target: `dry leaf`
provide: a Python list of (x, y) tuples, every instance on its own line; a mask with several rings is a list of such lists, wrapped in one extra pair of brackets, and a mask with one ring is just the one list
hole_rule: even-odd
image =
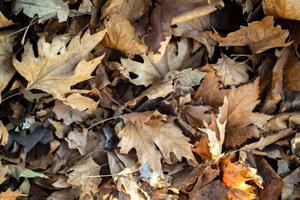
[(7, 144), (9, 137), (8, 131), (2, 122), (1, 120), (0, 123), (0, 144), (1, 146), (5, 146)]
[(56, 102), (55, 100), (55, 105), (53, 109), (53, 111), (56, 115), (57, 119), (61, 120), (62, 119), (65, 125), (69, 125), (74, 122), (79, 122), (83, 120), (83, 116), (84, 118), (87, 114), (78, 110), (73, 109), (69, 106), (66, 105), (62, 103), (62, 101), (57, 100)]
[(115, 13), (110, 15), (105, 19), (104, 24), (107, 30), (107, 33), (103, 40), (103, 44), (107, 47), (131, 54), (141, 54), (146, 52), (148, 48), (136, 35), (135, 33), (135, 29), (131, 23), (120, 13)]
[(10, 35), (11, 36), (7, 35), (10, 33), (0, 33), (0, 104), (1, 102), (1, 93), (5, 88), (13, 76), (15, 72), (14, 68), (13, 67), (11, 59), (12, 57), (12, 52), (13, 42), (15, 38), (14, 36)]
[[(159, 61), (154, 61), (153, 57), (156, 57), (152, 55), (147, 57), (145, 54), (141, 55), (144, 62), (142, 63), (128, 59), (121, 58), (121, 61), (123, 69), (121, 73), (133, 83), (136, 85), (141, 85), (148, 86), (158, 80), (162, 78), (167, 72), (172, 71), (179, 70), (186, 67), (185, 64), (186, 59), (189, 57), (190, 50), (187, 40), (182, 40), (178, 42), (178, 48), (172, 43), (169, 44), (165, 52)], [(129, 71), (139, 76), (135, 79), (131, 79), (129, 75)]]
[(68, 170), (70, 173), (67, 174), (68, 178), (67, 182), (73, 186), (73, 187), (77, 187), (80, 188), (80, 194), (81, 198), (85, 197), (86, 196), (90, 198), (92, 198), (93, 194), (97, 193), (99, 184), (101, 183), (101, 179), (99, 176), (101, 166), (96, 163), (93, 159), (92, 157), (87, 157), (83, 159), (82, 159), (77, 162), (71, 167)]
[(202, 131), (206, 133), (208, 137), (208, 144), (211, 155), (212, 160), (213, 160), (217, 162), (224, 154), (222, 154), (222, 148), (225, 138), (225, 130), (227, 118), (228, 106), (228, 101), (226, 97), (225, 96), (223, 105), (219, 109), (219, 113), (216, 118), (212, 113), (211, 118), (211, 122), (209, 126), (204, 120), (204, 122), (205, 128), (199, 129)]
[(188, 138), (183, 135), (180, 129), (171, 123), (165, 122), (166, 116), (161, 114), (157, 111), (151, 111), (147, 112), (127, 114), (122, 117), (124, 121), (124, 126), (121, 130), (117, 130), (118, 136), (121, 140), (118, 146), (121, 147), (120, 152), (127, 155), (129, 151), (134, 148), (136, 150), (138, 159), (141, 165), (146, 164), (153, 172), (155, 175), (162, 176), (161, 158), (163, 157), (167, 163), (172, 163), (170, 155), (172, 152), (180, 162), (183, 156), (194, 163), (195, 159), (192, 153), (191, 148), (191, 144), (188, 143)]
[(15, 200), (19, 197), (24, 197), (28, 195), (22, 193), (18, 191), (13, 191), (10, 189), (6, 190), (5, 192), (1, 192), (0, 195), (0, 200)]
[(76, 129), (69, 132), (67, 138), (64, 139), (68, 142), (69, 149), (78, 149), (79, 152), (82, 156), (86, 154), (85, 148), (87, 144), (87, 137), (88, 131), (85, 127), (81, 132)]
[(254, 109), (259, 102), (259, 78), (255, 82), (235, 88), (231, 89), (228, 96), (228, 103), (229, 101), (228, 110), (228, 115), (226, 128), (226, 132), (225, 145), (235, 147), (240, 145), (250, 138), (254, 137), (258, 137), (258, 127), (263, 129), (263, 126), (271, 116), (265, 114), (259, 113), (253, 113)]
[(4, 14), (0, 11), (0, 28), (6, 27), (11, 25), (14, 23), (12, 21), (6, 18)]
[(98, 105), (99, 101), (97, 102), (90, 98), (82, 95), (78, 93), (74, 93), (70, 95), (63, 101), (64, 104), (69, 106), (73, 109), (76, 109), (82, 112), (89, 114), (93, 113), (93, 111), (95, 111)]
[(0, 184), (1, 184), (7, 179), (6, 176), (9, 172), (8, 166), (9, 167), (8, 165), (3, 166), (0, 160)]
[(107, 16), (112, 13), (120, 12), (132, 23), (139, 19), (147, 12), (148, 12), (149, 8), (150, 5), (149, 0), (107, 0), (102, 8), (102, 16)]
[(256, 199), (256, 195), (253, 192), (255, 188), (255, 187), (248, 184), (246, 182), (251, 180), (255, 182), (256, 185), (262, 188), (262, 178), (258, 175), (256, 174), (257, 170), (254, 168), (246, 166), (242, 164), (237, 164), (231, 163), (231, 162), (228, 158), (222, 161), (223, 169), (223, 182), (226, 186), (231, 188), (232, 189), (236, 189), (240, 191), (237, 191), (233, 190), (228, 193), (228, 199), (233, 200), (249, 200)]
[(300, 67), (300, 58), (298, 58), (293, 50), (292, 51), (291, 49), (290, 54), (287, 59), (287, 63), (284, 65), (283, 74), (283, 85), (284, 89), (287, 89), (293, 91), (300, 91), (300, 75), (299, 71)]
[(230, 86), (234, 85), (236, 86), (242, 83), (244, 83), (248, 81), (249, 77), (247, 73), (248, 65), (245, 63), (240, 63), (228, 57), (224, 54), (222, 54), (222, 58), (220, 58), (216, 64), (212, 64), (213, 68), (216, 70), (216, 74), (220, 77), (225, 87), (226, 86)]
[[(87, 32), (80, 39), (80, 34), (73, 38), (67, 48), (66, 45), (68, 39), (65, 37), (58, 36), (54, 38), (51, 44), (47, 43), (44, 37), (40, 38), (38, 42), (38, 49), (39, 57), (35, 58), (33, 50), (30, 44), (26, 43), (24, 47), (24, 52), (22, 56), (22, 61), (18, 61), (15, 57), (13, 63), (17, 71), (28, 81), (27, 90), (34, 89), (38, 89), (48, 93), (52, 94), (54, 98), (63, 99), (65, 94), (71, 91), (71, 86), (80, 82), (91, 78), (91, 74), (101, 61), (103, 56), (87, 61), (85, 59), (93, 48), (101, 41), (104, 36), (106, 31), (105, 30), (92, 35)], [(53, 87), (54, 85), (58, 87)]]
[(292, 0), (263, 0), (262, 2), (264, 13), (267, 15), (272, 15), (275, 17), (294, 20), (300, 20), (300, 13), (299, 15), (300, 4), (298, 1)]
[(208, 114), (208, 110), (209, 112), (212, 108), (209, 106), (201, 106), (203, 105), (198, 106), (188, 105), (184, 105), (181, 110), (180, 115), (181, 118), (191, 126), (194, 128), (202, 128), (203, 126), (203, 121), (210, 123), (210, 114)]
[(268, 16), (259, 21), (255, 21), (248, 24), (248, 26), (241, 26), (240, 30), (233, 32), (229, 33), (225, 38), (221, 37), (218, 33), (212, 33), (211, 36), (217, 41), (218, 41), (220, 46), (244, 46), (248, 45), (253, 54), (257, 54), (265, 51), (272, 48), (281, 47), (287, 47), (292, 43), (286, 43), (286, 40), (289, 35), (288, 30), (282, 30), (279, 24), (275, 28), (273, 25), (273, 17)]

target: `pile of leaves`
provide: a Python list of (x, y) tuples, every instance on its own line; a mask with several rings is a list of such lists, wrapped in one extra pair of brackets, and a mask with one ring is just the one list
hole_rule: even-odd
[(0, 7), (0, 200), (27, 199), (67, 200), (78, 199), (191, 199), (212, 200), (221, 199), (240, 200), (263, 199), (300, 199), (300, 47), (300, 2), (295, 0), (2, 0)]

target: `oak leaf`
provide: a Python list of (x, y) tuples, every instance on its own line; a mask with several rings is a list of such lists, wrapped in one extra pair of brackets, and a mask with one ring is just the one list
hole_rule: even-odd
[(214, 39), (219, 42), (219, 46), (244, 46), (248, 45), (253, 54), (257, 54), (265, 51), (272, 48), (281, 47), (285, 47), (289, 46), (292, 42), (286, 43), (286, 40), (289, 35), (288, 30), (282, 30), (280, 26), (281, 25), (273, 26), (274, 21), (272, 16), (268, 16), (259, 21), (255, 21), (248, 24), (248, 26), (241, 26), (240, 30), (233, 32), (229, 33), (226, 37), (222, 37), (217, 33), (212, 33), (211, 36)]
[(99, 101), (97, 102), (90, 98), (82, 95), (78, 93), (74, 93), (70, 95), (63, 101), (64, 104), (69, 106), (73, 109), (76, 109), (82, 112), (84, 112), (88, 114), (90, 114), (94, 111), (95, 111), (98, 105)]
[(263, 126), (271, 117), (271, 116), (261, 113), (252, 112), (259, 102), (259, 78), (255, 82), (244, 85), (237, 88), (232, 88), (228, 95), (228, 103), (229, 101), (228, 110), (228, 115), (226, 129), (225, 145), (234, 147), (240, 145), (250, 138), (254, 137), (258, 137), (258, 128), (263, 128)]
[(300, 20), (300, 13), (299, 15), (300, 4), (298, 1), (292, 0), (263, 0), (262, 2), (264, 13), (267, 15), (273, 15), (271, 16), (287, 19), (296, 20)]
[(5, 88), (13, 76), (15, 72), (15, 71), (12, 64), (11, 57), (12, 59), (12, 54), (13, 42), (15, 37), (13, 36), (9, 36), (8, 33), (0, 33), (0, 104), (1, 102), (1, 93)]
[(38, 49), (39, 57), (35, 58), (33, 50), (30, 44), (26, 43), (24, 47), (24, 52), (22, 56), (22, 61), (18, 61), (15, 57), (13, 63), (17, 71), (28, 81), (27, 90), (34, 89), (38, 89), (51, 94), (54, 98), (63, 99), (65, 94), (71, 91), (71, 86), (80, 82), (91, 78), (93, 76), (90, 75), (101, 61), (103, 56), (98, 57), (86, 62), (85, 59), (93, 48), (101, 41), (105, 34), (105, 30), (92, 35), (87, 31), (80, 40), (80, 34), (76, 36), (72, 39), (66, 48), (67, 38), (58, 36), (54, 38), (51, 44), (47, 43), (44, 37), (40, 38), (38, 42)]
[(181, 130), (173, 124), (165, 121), (167, 117), (156, 111), (147, 111), (149, 112), (127, 114), (122, 117), (124, 121), (124, 127), (120, 129), (121, 128), (116, 128), (118, 136), (121, 140), (118, 146), (121, 148), (120, 152), (127, 155), (129, 151), (134, 148), (136, 150), (138, 159), (141, 165), (146, 164), (153, 172), (155, 174), (162, 177), (162, 173), (161, 158), (163, 157), (167, 163), (172, 164), (170, 154), (172, 153), (176, 156), (179, 161), (184, 157), (191, 161), (192, 163), (196, 162), (191, 150), (191, 144), (188, 143), (189, 139), (183, 135)]
[[(256, 174), (257, 170), (254, 168), (246, 166), (243, 164), (237, 164), (233, 163), (227, 158), (222, 161), (223, 173), (223, 182), (226, 186), (231, 188), (232, 189), (228, 194), (228, 199), (233, 200), (247, 200), (256, 199), (256, 195), (253, 192), (255, 188), (254, 186), (250, 185), (246, 182), (251, 180), (255, 182), (255, 184), (261, 188), (262, 188), (262, 184), (263, 180), (260, 176)], [(235, 191), (235, 189), (237, 190), (239, 191)]]
[(107, 16), (104, 22), (104, 24), (107, 29), (107, 34), (104, 38), (103, 40), (103, 44), (107, 47), (114, 49), (116, 49), (126, 53), (133, 54), (141, 54), (146, 52), (148, 48), (136, 35), (134, 26), (129, 22), (123, 14), (119, 13), (114, 13), (108, 16)]
[(244, 83), (248, 81), (249, 77), (247, 73), (248, 65), (245, 63), (240, 63), (228, 57), (224, 54), (222, 54), (222, 58), (220, 58), (216, 64), (212, 64), (213, 68), (216, 70), (216, 74), (220, 77), (225, 87), (226, 86), (239, 85), (239, 84)]

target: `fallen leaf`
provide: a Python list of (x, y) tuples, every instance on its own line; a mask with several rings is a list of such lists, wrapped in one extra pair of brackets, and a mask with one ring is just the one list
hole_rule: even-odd
[(14, 2), (13, 11), (16, 15), (17, 14), (23, 9), (23, 13), (32, 18), (36, 15), (40, 18), (39, 21), (41, 23), (53, 17), (57, 17), (59, 21), (60, 22), (67, 21), (70, 11), (67, 3), (63, 1), (59, 0), (46, 0), (42, 1), (36, 0), (18, 0)]
[(296, 155), (300, 156), (300, 133), (296, 133), (294, 138), (293, 138), (291, 142), (291, 146), (292, 152)]
[(99, 101), (97, 102), (90, 98), (82, 95), (78, 93), (74, 93), (70, 95), (63, 101), (64, 104), (69, 106), (73, 109), (76, 109), (82, 112), (89, 114), (93, 113), (93, 111), (95, 111), (98, 105)]
[(94, 194), (98, 191), (98, 187), (102, 180), (99, 175), (101, 167), (101, 166), (96, 163), (93, 159), (93, 158), (89, 156), (76, 162), (73, 166), (68, 169), (69, 173), (67, 174), (68, 178), (67, 182), (73, 186), (71, 187), (75, 187), (80, 188), (80, 197), (82, 198), (88, 196), (86, 197), (92, 198), (93, 194)]
[(0, 11), (0, 28), (6, 27), (12, 25), (13, 24), (12, 20), (7, 19), (4, 14)]
[(0, 122), (0, 145), (5, 146), (8, 142), (9, 136), (8, 131), (2, 122), (1, 120)]
[[(182, 69), (186, 67), (185, 64), (186, 59), (189, 57), (190, 50), (187, 40), (182, 40), (177, 43), (178, 47), (176, 47), (172, 42), (168, 45), (166, 50), (162, 57), (159, 61), (153, 61), (153, 56), (147, 56), (144, 54), (141, 55), (143, 59), (143, 63), (138, 62), (130, 59), (121, 58), (121, 62), (123, 69), (121, 73), (133, 83), (136, 85), (141, 85), (148, 86), (158, 80), (162, 78), (168, 72)], [(139, 76), (133, 79), (130, 78), (129, 71)]]
[(112, 13), (120, 12), (121, 13), (132, 23), (141, 18), (144, 14), (148, 12), (150, 4), (149, 0), (110, 0), (106, 1), (102, 8), (102, 16), (107, 16)]
[(1, 184), (7, 179), (6, 176), (8, 173), (9, 172), (8, 165), (3, 166), (1, 162), (0, 163), (0, 184)]
[(220, 78), (225, 87), (234, 85), (236, 86), (242, 83), (244, 83), (248, 81), (249, 77), (247, 73), (247, 71), (249, 67), (246, 63), (240, 63), (235, 61), (235, 60), (228, 57), (224, 54), (222, 54), (222, 58), (220, 58), (216, 64), (212, 64), (212, 66), (216, 71), (216, 73)]
[(10, 189), (6, 190), (5, 192), (1, 192), (0, 195), (0, 199), (3, 200), (15, 200), (19, 197), (24, 197), (28, 195), (22, 193), (18, 191), (13, 191)]
[(61, 120), (62, 119), (64, 124), (67, 125), (69, 125), (74, 122), (79, 122), (83, 120), (83, 118), (88, 114), (79, 111), (79, 110), (72, 109), (70, 106), (65, 105), (62, 101), (58, 100), (54, 102), (56, 103), (55, 104), (53, 108), (53, 111), (56, 115), (57, 119)]
[(190, 196), (190, 199), (193, 200), (200, 200), (198, 199), (205, 200), (213, 200), (211, 199), (218, 200), (222, 200), (227, 199), (227, 194), (228, 192), (226, 188), (219, 180), (216, 180), (206, 185), (199, 190), (195, 190)]
[[(223, 178), (222, 180), (224, 184), (232, 189), (236, 189), (240, 191), (230, 191), (228, 194), (228, 199), (235, 200), (233, 199), (247, 200), (256, 199), (256, 195), (253, 192), (255, 188), (255, 187), (246, 183), (246, 182), (251, 180), (255, 182), (256, 185), (262, 188), (262, 184), (263, 180), (260, 176), (256, 174), (257, 170), (254, 168), (246, 166), (242, 164), (237, 164), (231, 163), (231, 162), (228, 158), (222, 161), (223, 169)], [(238, 198), (235, 197), (240, 197)]]
[(287, 89), (293, 91), (300, 91), (300, 85), (299, 76), (299, 72), (298, 74), (299, 68), (300, 60), (296, 55), (294, 50), (291, 50), (290, 54), (287, 59), (287, 62), (284, 67), (283, 72), (283, 85), (284, 89)]
[(248, 26), (241, 26), (240, 30), (233, 32), (229, 33), (225, 38), (221, 37), (218, 33), (211, 33), (211, 37), (217, 41), (218, 41), (220, 46), (244, 46), (248, 45), (253, 54), (257, 54), (265, 51), (272, 48), (281, 47), (285, 47), (289, 46), (292, 42), (286, 43), (286, 40), (289, 35), (288, 30), (282, 30), (279, 24), (275, 28), (273, 25), (274, 21), (272, 16), (268, 16), (259, 21), (255, 21), (248, 24)]
[(210, 106), (204, 106), (200, 105), (198, 106), (188, 105), (184, 105), (181, 110), (180, 115), (181, 118), (191, 126), (194, 128), (201, 128), (204, 126), (203, 121), (210, 123), (210, 114), (207, 113), (212, 109)]
[(300, 6), (299, 2), (292, 0), (262, 0), (263, 10), (266, 15), (273, 15), (271, 16), (287, 19), (296, 20), (300, 20), (300, 15), (298, 12), (299, 8), (300, 10)]
[(208, 144), (212, 159), (213, 160), (217, 162), (224, 154), (222, 154), (222, 148), (225, 138), (225, 130), (227, 119), (228, 106), (228, 102), (227, 97), (226, 98), (225, 96), (223, 105), (219, 108), (219, 112), (217, 116), (217, 119), (212, 113), (211, 118), (211, 122), (209, 126), (204, 120), (204, 124), (206, 128), (201, 128), (200, 130), (208, 135)]
[[(22, 56), (22, 61), (18, 61), (15, 57), (13, 63), (17, 71), (28, 81), (27, 90), (38, 89), (51, 94), (58, 99), (63, 99), (65, 94), (71, 91), (71, 86), (80, 82), (91, 78), (91, 74), (101, 61), (103, 56), (87, 61), (85, 59), (93, 48), (100, 42), (107, 31), (102, 31), (95, 34), (91, 35), (87, 31), (80, 40), (80, 34), (73, 38), (66, 48), (67, 37), (58, 36), (54, 38), (51, 44), (47, 43), (44, 37), (40, 38), (38, 42), (38, 49), (39, 57), (35, 58), (33, 50), (30, 44), (26, 43), (24, 47), (24, 52)], [(57, 85), (57, 87), (53, 87), (53, 85)]]
[(13, 76), (15, 72), (15, 71), (12, 64), (11, 57), (12, 59), (12, 54), (13, 42), (15, 38), (14, 36), (10, 36), (9, 33), (2, 33), (4, 32), (0, 33), (0, 104), (1, 102), (1, 93), (5, 88), (6, 87)]
[(85, 148), (87, 144), (87, 138), (88, 130), (84, 128), (81, 132), (76, 129), (73, 130), (68, 133), (67, 138), (64, 139), (68, 142), (69, 149), (78, 149), (79, 152), (82, 156), (86, 154), (85, 149)]
[(8, 168), (8, 173), (12, 176), (18, 180), (21, 178), (33, 178), (37, 177), (42, 178), (50, 178), (42, 173), (36, 172), (32, 170), (19, 166), (15, 165), (9, 165)]
[(296, 188), (295, 186), (299, 183), (300, 177), (300, 167), (298, 167), (291, 173), (287, 176), (283, 178), (284, 184), (283, 191), (282, 189), (282, 194), (281, 198), (284, 200), (286, 200), (290, 198), (290, 195), (291, 197), (293, 193)]
[(229, 101), (228, 109), (228, 115), (226, 129), (225, 145), (228, 146), (235, 147), (240, 145), (245, 142), (248, 138), (258, 137), (258, 128), (262, 129), (264, 124), (271, 118), (271, 116), (261, 113), (252, 112), (259, 102), (259, 78), (252, 83), (244, 85), (237, 88), (232, 88), (228, 95), (228, 103)]
[(161, 158), (163, 157), (167, 163), (172, 163), (171, 160), (170, 153), (174, 153), (174, 154), (180, 162), (183, 156), (192, 162), (192, 164), (196, 162), (191, 150), (191, 144), (188, 143), (188, 138), (183, 135), (180, 129), (171, 123), (165, 122), (166, 116), (161, 114), (157, 111), (151, 111), (147, 112), (127, 114), (122, 117), (124, 121), (124, 127), (118, 130), (117, 131), (118, 136), (121, 140), (118, 146), (121, 147), (120, 152), (127, 155), (132, 148), (136, 149), (138, 159), (141, 165), (146, 164), (153, 172), (159, 176), (162, 176)]
[(135, 33), (135, 29), (131, 23), (120, 13), (113, 13), (106, 17), (104, 24), (107, 30), (107, 33), (103, 40), (103, 44), (107, 47), (114, 49), (116, 49), (126, 53), (133, 54), (141, 54), (146, 52), (148, 48), (141, 40), (139, 40)]

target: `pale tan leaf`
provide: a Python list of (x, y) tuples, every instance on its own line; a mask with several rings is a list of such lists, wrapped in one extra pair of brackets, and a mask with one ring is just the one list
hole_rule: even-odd
[(292, 42), (286, 43), (286, 40), (289, 35), (288, 30), (282, 30), (280, 26), (281, 25), (273, 26), (274, 21), (272, 16), (267, 16), (260, 21), (255, 21), (248, 24), (248, 26), (243, 26), (238, 30), (234, 32), (229, 33), (226, 37), (222, 37), (217, 33), (211, 33), (211, 37), (218, 41), (220, 46), (246, 46), (248, 45), (253, 54), (257, 54), (265, 51), (272, 48), (281, 47), (285, 47), (289, 46)]
[[(159, 61), (155, 62), (151, 59), (153, 55), (148, 57), (144, 54), (141, 55), (143, 59), (143, 63), (138, 62), (128, 59), (121, 58), (122, 67), (125, 68), (120, 72), (133, 83), (136, 85), (141, 85), (148, 86), (161, 78), (168, 72), (172, 71), (179, 70), (186, 67), (185, 64), (186, 59), (189, 57), (190, 50), (187, 40), (183, 39), (177, 43), (178, 47), (176, 47), (173, 43), (169, 43), (165, 52), (161, 59)], [(130, 79), (129, 72), (135, 73), (138, 77), (134, 79)]]
[(8, 36), (8, 33), (0, 33), (0, 104), (1, 102), (1, 93), (5, 88), (11, 79), (15, 72), (15, 70), (13, 67), (11, 59), (12, 57), (12, 52), (13, 42), (15, 37), (13, 36)]
[(9, 26), (13, 24), (13, 22), (5, 17), (1, 11), (0, 12), (0, 28), (6, 27)]
[(9, 135), (8, 131), (2, 122), (1, 120), (0, 123), (0, 145), (4, 146), (7, 144), (9, 137)]
[(78, 93), (74, 93), (70, 95), (63, 101), (64, 104), (69, 106), (73, 109), (76, 109), (82, 112), (87, 112), (85, 113), (90, 114), (94, 111), (95, 111), (98, 105), (99, 101), (97, 102), (90, 98), (82, 95)]
[(2, 164), (0, 160), (0, 184), (1, 184), (8, 178), (4, 177), (8, 174), (6, 173), (9, 173), (8, 165), (4, 166)]
[(263, 0), (263, 9), (265, 14), (268, 15), (272, 15), (275, 17), (287, 19), (296, 20), (300, 20), (300, 15), (299, 11), (300, 7), (300, 2), (295, 0)]
[(265, 114), (259, 113), (254, 113), (253, 111), (256, 106), (259, 102), (259, 79), (256, 79), (255, 82), (244, 85), (237, 88), (234, 88), (230, 90), (228, 97), (229, 106), (228, 107), (228, 116), (227, 121), (226, 132), (225, 145), (234, 147), (240, 145), (250, 138), (254, 137), (258, 137), (258, 131), (257, 127), (263, 128), (263, 126), (271, 116)]
[(18, 191), (13, 191), (10, 189), (6, 190), (5, 192), (1, 192), (0, 195), (0, 200), (15, 200), (19, 197), (24, 197), (28, 195), (22, 193)]
[(99, 176), (101, 166), (96, 163), (93, 159), (93, 158), (89, 156), (77, 162), (71, 167), (68, 170), (70, 173), (67, 174), (68, 178), (67, 182), (73, 186), (73, 187), (77, 187), (80, 188), (80, 196), (82, 197), (87, 196), (91, 198), (93, 193), (97, 193), (98, 189), (98, 185), (100, 184), (102, 179)]
[(85, 155), (86, 153), (85, 148), (87, 144), (87, 137), (88, 131), (85, 127), (82, 131), (79, 131), (76, 129), (69, 132), (67, 138), (64, 139), (67, 141), (67, 142), (70, 149), (77, 149), (81, 155)]
[(71, 107), (66, 105), (62, 103), (63, 102), (58, 100), (56, 101), (54, 106), (53, 111), (56, 115), (57, 119), (61, 120), (62, 119), (64, 124), (67, 125), (69, 125), (74, 122), (81, 122), (83, 119), (87, 114), (71, 108)]
[(213, 68), (216, 70), (216, 74), (220, 77), (225, 87), (226, 86), (239, 85), (239, 84), (244, 83), (248, 81), (249, 77), (247, 73), (248, 65), (245, 63), (240, 63), (228, 57), (224, 54), (222, 54), (222, 58), (220, 58), (216, 64), (212, 64)]
[(171, 123), (165, 122), (166, 116), (161, 114), (157, 111), (147, 111), (149, 112), (138, 113), (134, 113), (128, 114), (122, 117), (125, 123), (123, 129), (117, 130), (118, 136), (121, 140), (118, 146), (121, 147), (120, 153), (127, 154), (130, 150), (134, 148), (137, 152), (137, 156), (141, 165), (145, 164), (155, 173), (159, 175), (157, 176), (162, 176), (161, 158), (163, 157), (167, 163), (171, 163), (171, 159), (170, 154), (174, 153), (178, 160), (180, 160), (184, 157), (193, 162), (195, 162), (195, 159), (191, 151), (191, 145), (188, 141), (189, 139), (183, 135), (180, 129)]
[(123, 52), (133, 54), (141, 54), (146, 52), (148, 48), (135, 34), (135, 29), (133, 25), (120, 13), (114, 13), (110, 15), (105, 19), (104, 24), (107, 29), (107, 33), (103, 40), (103, 44), (108, 47), (114, 49), (116, 49)]
[(150, 5), (149, 0), (107, 0), (102, 8), (102, 16), (106, 16), (110, 14), (111, 13), (120, 12), (132, 23), (134, 22), (140, 18), (147, 12), (148, 12), (149, 8)]
[(26, 43), (24, 47), (24, 52), (22, 56), (22, 61), (18, 61), (15, 57), (13, 63), (17, 71), (28, 81), (27, 90), (34, 89), (38, 89), (51, 94), (54, 98), (63, 99), (65, 94), (71, 91), (70, 87), (75, 84), (91, 78), (91, 74), (101, 61), (103, 56), (88, 61), (84, 60), (88, 56), (90, 52), (102, 39), (106, 32), (105, 30), (92, 35), (86, 32), (81, 39), (79, 34), (72, 39), (67, 47), (66, 46), (68, 39), (62, 36), (58, 36), (54, 38), (51, 44), (47, 43), (44, 37), (40, 38), (38, 42), (38, 50), (39, 56), (36, 58), (30, 44)]

